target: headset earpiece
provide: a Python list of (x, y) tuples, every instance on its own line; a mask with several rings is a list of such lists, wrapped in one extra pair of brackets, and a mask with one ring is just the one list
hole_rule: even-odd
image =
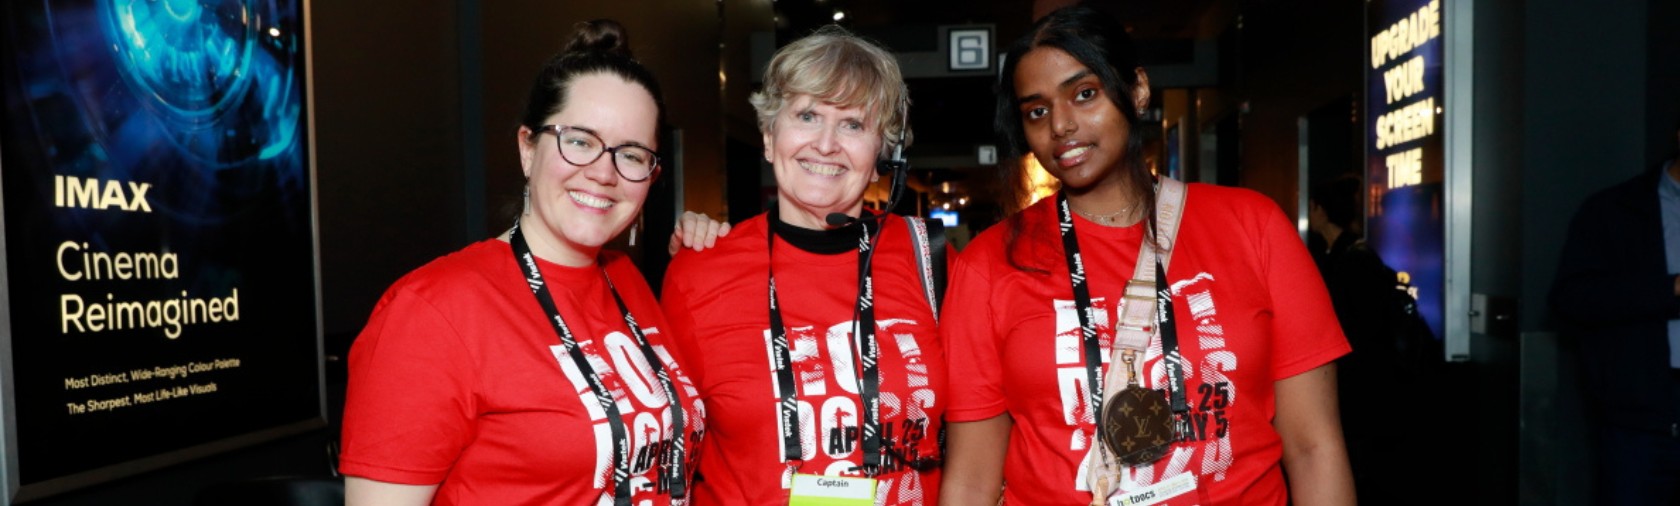
[(908, 164), (903, 155), (905, 145), (909, 137), (908, 120), (908, 114), (909, 98), (907, 86), (901, 89), (898, 112), (900, 116), (900, 131), (898, 139), (894, 146), (891, 158), (877, 161), (876, 170), (879, 175), (893, 174), (894, 178), (895, 192), (897, 185), (901, 183), (900, 174), (908, 170)]

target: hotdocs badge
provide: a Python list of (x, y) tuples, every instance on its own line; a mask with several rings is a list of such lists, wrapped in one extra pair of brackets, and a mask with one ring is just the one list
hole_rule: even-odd
[(1197, 498), (1197, 494), (1191, 494), (1196, 488), (1196, 476), (1190, 473), (1182, 473), (1142, 489), (1128, 492), (1120, 492), (1108, 498), (1108, 506), (1148, 506), (1155, 505), (1176, 506), (1180, 504), (1194, 504)]

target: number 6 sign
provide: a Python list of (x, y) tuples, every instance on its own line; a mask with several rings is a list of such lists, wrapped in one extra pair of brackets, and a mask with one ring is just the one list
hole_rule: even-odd
[(948, 40), (949, 70), (955, 71), (964, 70), (985, 70), (990, 68), (991, 52), (990, 29), (953, 29), (949, 31)]

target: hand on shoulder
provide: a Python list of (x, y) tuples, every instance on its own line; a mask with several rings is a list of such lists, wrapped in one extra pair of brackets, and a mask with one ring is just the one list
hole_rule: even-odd
[(668, 245), (668, 253), (674, 255), (683, 248), (688, 248), (699, 251), (714, 247), (718, 238), (727, 236), (732, 226), (726, 222), (716, 220), (706, 215), (688, 211), (684, 211), (678, 220)]

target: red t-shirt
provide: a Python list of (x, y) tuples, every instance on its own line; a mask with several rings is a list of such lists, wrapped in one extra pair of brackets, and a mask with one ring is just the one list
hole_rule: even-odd
[[(752, 505), (786, 505), (791, 466), (784, 464), (778, 392), (770, 356), (768, 290), (767, 216), (761, 215), (738, 225), (711, 250), (679, 252), (668, 270), (662, 295), (671, 333), (698, 384), (711, 416), (698, 470), (695, 504)], [(850, 328), (857, 296), (858, 256), (856, 250), (824, 255), (804, 251), (777, 236), (774, 254), (775, 280), (796, 373), (804, 461), (799, 473), (856, 476), (862, 453), (858, 422), (862, 415)], [(889, 216), (872, 261), (880, 376), (880, 412), (884, 445), (909, 459), (939, 457), (938, 436), (945, 404), (943, 353), (932, 311), (923, 291), (908, 232), (901, 218)], [(877, 475), (877, 504), (935, 505), (939, 471), (921, 472), (905, 465)]]
[[(1188, 187), (1183, 219), (1168, 268), (1193, 433), (1157, 462), (1125, 469), (1116, 493), (1139, 490), (1182, 473), (1194, 473), (1200, 500), (1218, 504), (1286, 504), (1287, 493), (1280, 466), (1282, 443), (1272, 424), (1275, 413), (1274, 382), (1321, 366), (1349, 351), (1319, 276), (1303, 244), (1272, 201), (1248, 190), (1193, 184)], [(1090, 504), (1092, 499), (1082, 465), (1095, 442), (1078, 321), (1053, 199), (1046, 198), (1024, 211), (1017, 259), (1046, 273), (1017, 270), (1005, 258), (1004, 223), (978, 236), (959, 257), (946, 300), (942, 332), (949, 343), (950, 421), (978, 421), (1008, 412), (1014, 421), (1005, 464), (1005, 501), (1012, 504)], [(1119, 301), (1135, 264), (1144, 227), (1109, 228), (1075, 217), (1075, 228), (1087, 276), (1106, 373)], [(1145, 352), (1141, 380), (1147, 388), (1160, 389), (1170, 384), (1158, 334)]]
[[(531, 292), (507, 242), (486, 240), (434, 261), (399, 280), (385, 294), (351, 349), (340, 468), (347, 475), (400, 484), (440, 484), (432, 504), (547, 505), (612, 504), (612, 432), (594, 395)], [(613, 300), (600, 267), (575, 268), (539, 261), (539, 268), (562, 316), (618, 403), (631, 444), (633, 497), (637, 506), (670, 504), (668, 492), (655, 490), (671, 424), (668, 397)], [(698, 393), (665, 346), (664, 320), (644, 278), (623, 254), (606, 253), (605, 270), (679, 389), (691, 463), (705, 423)]]

